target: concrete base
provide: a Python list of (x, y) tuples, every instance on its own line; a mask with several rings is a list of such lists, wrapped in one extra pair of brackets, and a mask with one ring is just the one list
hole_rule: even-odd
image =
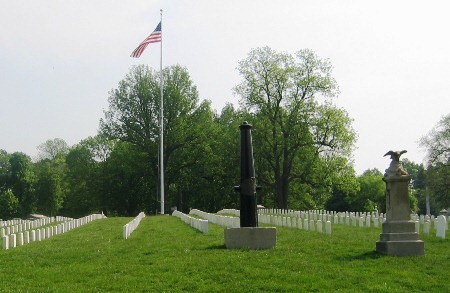
[(424, 249), (424, 242), (420, 240), (415, 241), (376, 241), (376, 251), (382, 254), (394, 256), (422, 256), (425, 254)]
[(420, 256), (425, 254), (424, 249), (424, 242), (419, 239), (419, 234), (415, 232), (415, 223), (411, 221), (393, 221), (383, 223), (383, 233), (380, 234), (380, 241), (376, 241), (376, 251), (383, 254), (394, 256)]
[(258, 249), (270, 249), (276, 246), (276, 227), (266, 227), (262, 228), (256, 227), (242, 227), (240, 228), (228, 228), (224, 229), (224, 233), (225, 243), (227, 249), (237, 249), (241, 248)]

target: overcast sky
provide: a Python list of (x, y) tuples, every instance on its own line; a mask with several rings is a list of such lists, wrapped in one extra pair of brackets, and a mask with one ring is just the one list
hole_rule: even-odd
[(382, 156), (389, 150), (408, 150), (404, 157), (421, 164), (426, 152), (418, 147), (418, 140), (429, 132), (444, 115), (450, 113), (450, 5), (445, 1), (350, 1), (343, 0), (279, 1), (210, 0), (198, 1), (114, 1), (110, 0), (42, 1), (0, 0), (0, 148), (10, 152), (21, 151), (35, 158), (38, 145), (49, 139), (62, 138), (71, 146), (97, 133), (99, 121), (108, 106), (108, 94), (128, 72), (133, 64), (147, 64), (159, 70), (159, 44), (151, 44), (138, 60), (128, 57), (137, 45), (154, 30), (160, 19), (160, 9), (163, 9), (163, 66), (180, 64), (186, 67), (198, 88), (201, 99), (211, 100), (214, 108), (219, 112), (227, 101), (238, 106), (238, 97), (233, 95), (233, 89), (241, 80), (236, 68), (239, 61), (245, 58), (252, 48), (268, 46), (277, 51), (292, 53), (305, 48), (312, 49), (320, 57), (329, 60), (333, 66), (333, 73), (341, 92), (335, 103), (348, 111), (358, 136), (353, 158), (358, 175), (368, 168), (378, 168), (381, 172), (388, 167), (390, 160)]

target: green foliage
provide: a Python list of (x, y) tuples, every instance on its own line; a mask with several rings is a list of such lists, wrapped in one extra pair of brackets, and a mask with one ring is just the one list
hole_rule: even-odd
[(20, 207), (20, 212), (22, 216), (32, 213), (36, 210), (36, 200), (35, 188), (36, 176), (34, 171), (32, 162), (30, 157), (23, 153), (17, 152), (10, 155), (10, 163), (11, 169), (9, 181), (9, 185), (11, 189), (14, 194), (18, 198)]
[(4, 150), (0, 149), (0, 194), (5, 191), (9, 188), (10, 184), (9, 179), (10, 181), (11, 172), (10, 155)]
[(385, 184), (382, 179), (383, 175), (379, 170), (375, 169), (370, 169), (365, 171), (362, 175), (358, 177), (359, 191), (354, 195), (346, 198), (350, 211), (372, 211), (377, 208), (380, 212), (385, 212), (386, 208), (385, 189)]
[(426, 182), (428, 187), (428, 192), (430, 192), (439, 210), (442, 209), (450, 208), (450, 165), (448, 164), (437, 163), (436, 165), (428, 167), (427, 172)]
[(2, 193), (0, 191), (0, 219), (6, 220), (14, 218), (19, 216), (20, 215), (19, 210), (19, 201), (16, 196), (15, 196), (11, 190), (8, 190)]
[(81, 142), (76, 146), (70, 150), (66, 157), (66, 164), (65, 181), (67, 185), (67, 189), (62, 211), (67, 215), (73, 217), (79, 217), (94, 212), (98, 212), (103, 209), (106, 213), (101, 204), (104, 197), (104, 189), (110, 185), (112, 181), (106, 181), (101, 172), (104, 163), (102, 159), (106, 160), (106, 156), (110, 155), (109, 145), (105, 145), (105, 141), (97, 137), (95, 138), (89, 138)]
[(450, 114), (445, 115), (431, 131), (426, 136), (422, 137), (421, 142), (422, 146), (427, 149), (428, 155), (428, 165), (433, 166), (440, 164), (446, 165), (448, 167), (450, 163)]
[(38, 146), (37, 148), (40, 152), (38, 155), (39, 160), (54, 160), (58, 158), (59, 157), (63, 157), (68, 153), (69, 149), (69, 147), (65, 141), (61, 139), (57, 138), (50, 140), (48, 140), (44, 143)]
[[(240, 114), (231, 105), (225, 108), (220, 116), (214, 114), (208, 101), (199, 102), (197, 89), (191, 80), (186, 69), (180, 66), (172, 66), (164, 69), (164, 128), (165, 208), (175, 206), (180, 210), (187, 211), (194, 206), (209, 211), (216, 211), (225, 207), (236, 207), (237, 195), (232, 193), (232, 188), (238, 181), (239, 154), (238, 131)], [(129, 144), (126, 148), (122, 145), (113, 149), (101, 167), (102, 178), (110, 183), (104, 190), (108, 206), (120, 214), (130, 215), (136, 212), (136, 208), (145, 208), (151, 211), (158, 209), (159, 179), (158, 175), (159, 161), (159, 75), (145, 66), (133, 67), (124, 80), (119, 83), (119, 88), (111, 92), (109, 109), (105, 114), (105, 119), (100, 122), (102, 137)], [(123, 168), (133, 161), (137, 161), (129, 169)], [(114, 178), (121, 178), (113, 182), (109, 182)]]
[(426, 181), (427, 188), (426, 193), (436, 205), (438, 210), (445, 208), (450, 208), (450, 129), (450, 114), (446, 114), (428, 134), (421, 139), (421, 145), (427, 149), (428, 155), (428, 163), (425, 182)]
[(311, 204), (315, 207), (322, 207), (331, 194), (333, 182), (332, 177), (335, 170), (332, 166), (338, 159), (349, 155), (355, 139), (355, 134), (351, 127), (351, 120), (345, 111), (333, 105), (329, 99), (338, 95), (337, 85), (331, 74), (332, 67), (329, 62), (318, 57), (310, 50), (301, 50), (294, 56), (284, 53), (278, 53), (267, 47), (252, 50), (246, 59), (239, 63), (238, 69), (244, 81), (236, 87), (236, 92), (241, 98), (241, 104), (249, 113), (250, 121), (254, 126), (255, 162), (258, 178), (266, 188), (262, 193), (264, 197), (273, 196), (273, 202), (280, 208), (287, 208), (288, 204), (293, 208), (300, 207), (304, 208)]
[(39, 162), (35, 165), (37, 177), (36, 187), (37, 207), (40, 213), (50, 216), (56, 216), (62, 207), (66, 191), (64, 179), (65, 171), (65, 163), (61, 157), (52, 161), (47, 159)]

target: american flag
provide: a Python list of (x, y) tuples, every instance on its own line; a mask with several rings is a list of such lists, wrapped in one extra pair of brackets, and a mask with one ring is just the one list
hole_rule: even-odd
[(132, 52), (131, 57), (138, 58), (139, 58), (147, 46), (148, 44), (153, 43), (161, 42), (162, 38), (161, 25), (161, 21), (157, 26), (155, 30)]

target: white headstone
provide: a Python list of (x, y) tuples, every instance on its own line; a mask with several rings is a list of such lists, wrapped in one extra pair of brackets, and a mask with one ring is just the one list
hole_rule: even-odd
[(17, 244), (18, 246), (22, 246), (24, 243), (24, 239), (23, 239), (24, 237), (23, 232), (20, 232), (18, 235)]
[(24, 234), (24, 244), (28, 244), (30, 241), (30, 236), (29, 231), (25, 231)]
[(366, 226), (369, 227), (371, 226), (371, 217), (372, 216), (368, 215), (366, 217)]
[(10, 237), (10, 246), (11, 248), (15, 248), (16, 246), (16, 241), (17, 239), (16, 234), (11, 234)]
[(331, 221), (327, 221), (326, 224), (326, 233), (327, 235), (331, 235)]
[(3, 249), (5, 250), (9, 249), (9, 236), (7, 235), (5, 235), (2, 237), (3, 241)]
[(437, 226), (436, 237), (438, 237), (444, 239), (445, 239), (446, 229), (447, 226), (446, 217), (442, 215), (441, 215), (437, 217)]
[(309, 223), (309, 230), (314, 231), (315, 231), (315, 224), (314, 220), (310, 220)]
[(322, 231), (323, 229), (323, 224), (322, 220), (318, 220), (317, 223), (317, 231), (320, 233), (324, 232)]
[(427, 235), (431, 234), (430, 233), (430, 222), (431, 221), (427, 220), (424, 222), (423, 229), (423, 233)]
[(423, 225), (425, 221), (425, 219), (424, 215), (420, 215), (419, 220), (420, 224)]

